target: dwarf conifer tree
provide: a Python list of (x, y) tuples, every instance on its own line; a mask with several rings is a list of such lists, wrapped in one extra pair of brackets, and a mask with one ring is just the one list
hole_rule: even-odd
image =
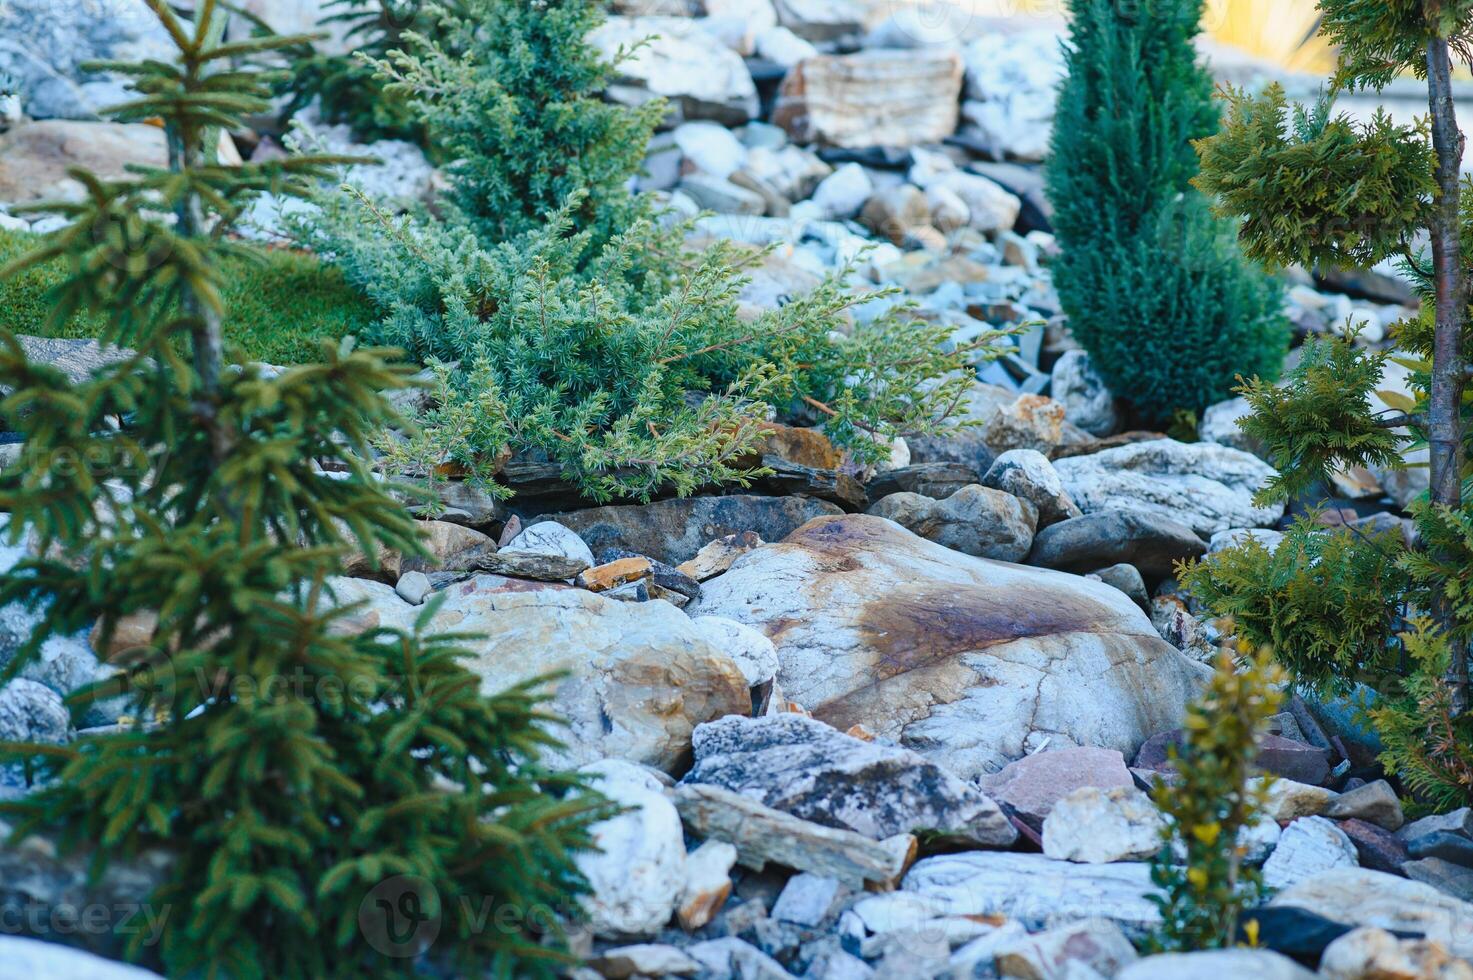
[(1288, 339), (1275, 284), (1246, 264), (1233, 243), (1231, 225), (1212, 216), (1204, 199), (1189, 185), (1198, 168), (1191, 141), (1213, 134), (1218, 121), (1209, 75), (1196, 63), (1195, 38), (1202, 10), (1202, 0), (1145, 0), (1124, 5), (1110, 0), (1070, 0), (1073, 15), (1068, 77), (1060, 93), (1047, 178), (1061, 255), (1054, 264), (1055, 279), (1071, 331), (1087, 350), (1113, 392), (1129, 401), (1147, 424), (1162, 423), (1180, 412), (1197, 412), (1228, 395), (1239, 372), (1272, 377), (1281, 363)]
[[(7, 272), (59, 258), (70, 271), (53, 296), (58, 321), (81, 309), (105, 318), (105, 341), (133, 349), (79, 384), (28, 358), (14, 335), (0, 337), (0, 412), (26, 439), (26, 457), (0, 474), (0, 509), (10, 512), (9, 534), (34, 548), (0, 583), (0, 602), (21, 601), (43, 611), (42, 622), (8, 667), (1, 684), (37, 655), (48, 638), (96, 625), (99, 651), (114, 651), (119, 673), (72, 696), (77, 709), (97, 698), (124, 696), (134, 701), (131, 723), (63, 746), (8, 745), (39, 777), (36, 789), (6, 807), (19, 833), (54, 832), (65, 848), (92, 848), (99, 868), (156, 844), (174, 851), (174, 862), (151, 902), (172, 912), (159, 950), (130, 946), (132, 956), (157, 958), (170, 975), (248, 978), (407, 976), (428, 956), (458, 961), (499, 977), (553, 976), (562, 962), (554, 916), (583, 885), (571, 859), (603, 805), (575, 779), (540, 771), (536, 752), (551, 741), (535, 690), (524, 686), (487, 699), (457, 658), (461, 637), (427, 634), (432, 606), (411, 632), (365, 628), (332, 597), (332, 579), (348, 548), (418, 550), (416, 527), (367, 467), (369, 435), (394, 418), (380, 392), (406, 385), (406, 370), (352, 344), (324, 345), (322, 362), (275, 372), (227, 357), (220, 327), (218, 260), (235, 249), (225, 235), (238, 208), (258, 189), (293, 192), (335, 160), (306, 157), (229, 168), (210, 162), (211, 134), (268, 105), (268, 78), (231, 67), (233, 58), (269, 52), (292, 38), (217, 44), (217, 3), (200, 0), (191, 26), (160, 0), (147, 0), (178, 49), (177, 61), (105, 65), (132, 78), (138, 97), (114, 111), (119, 120), (162, 119), (169, 147), (168, 168), (139, 168), (115, 182), (75, 171), (87, 195), (61, 208), (73, 221)], [(370, 896), (391, 877), (414, 881), (415, 911), (439, 927), (404, 946)]]
[[(1232, 91), (1222, 132), (1201, 143), (1201, 185), (1226, 213), (1243, 217), (1241, 236), (1248, 252), (1275, 261), (1362, 267), (1398, 256), (1423, 293), (1423, 312), (1396, 328), (1403, 364), (1411, 368), (1413, 397), (1375, 391), (1384, 358), (1340, 339), (1310, 353), (1281, 390), (1257, 378), (1244, 391), (1254, 411), (1243, 427), (1264, 442), (1282, 476), (1264, 495), (1287, 497), (1338, 465), (1397, 463), (1405, 450), (1425, 445), (1430, 461), (1429, 497), (1413, 508), (1424, 548), (1399, 554), (1407, 589), (1388, 598), (1432, 614), (1432, 626), (1402, 633), (1405, 655), (1375, 655), (1335, 667), (1344, 678), (1388, 659), (1401, 666), (1371, 676), (1393, 707), (1433, 703), (1426, 670), (1440, 669), (1447, 696), (1438, 710), (1455, 723), (1469, 710), (1468, 639), (1473, 626), (1468, 580), (1473, 544), (1464, 492), (1469, 434), (1469, 276), (1473, 221), (1460, 172), (1465, 140), (1457, 124), (1451, 81), (1454, 59), (1468, 62), (1473, 44), (1473, 2), (1321, 0), (1322, 30), (1341, 52), (1329, 94), (1315, 107), (1290, 109), (1282, 92), (1274, 87), (1259, 97)], [(1379, 89), (1406, 72), (1426, 80), (1430, 115), (1413, 126), (1396, 125), (1382, 113), (1361, 125), (1333, 112), (1332, 99), (1338, 90)], [(1420, 744), (1393, 747), (1388, 762), (1411, 767), (1407, 780), (1414, 786), (1440, 785), (1441, 795), (1467, 798), (1469, 786), (1445, 781), (1434, 756), (1465, 750), (1447, 742), (1457, 723), (1422, 729)], [(1419, 725), (1381, 726), (1397, 742), (1412, 738)], [(1291, 603), (1275, 614), (1295, 619), (1301, 610)], [(1372, 409), (1373, 392), (1392, 410)], [(1416, 246), (1425, 232), (1431, 250)], [(1441, 637), (1440, 653), (1427, 629)]]
[(578, 194), (577, 227), (600, 227), (606, 236), (633, 220), (627, 182), (641, 167), (648, 139), (666, 110), (660, 99), (633, 110), (601, 99), (613, 77), (614, 69), (586, 39), (604, 21), (604, 5), (594, 0), (459, 0), (431, 7), (426, 30), (406, 32), (404, 47), (372, 62), (393, 93), (408, 98), (433, 131), (436, 147), (451, 161), (451, 196), (484, 242), (502, 242), (532, 230)]
[[(283, 76), (276, 90), (287, 98), (280, 115), (289, 118), (316, 99), (321, 117), (329, 123), (347, 123), (361, 140), (402, 139), (423, 143), (425, 136), (423, 123), (401, 95), (391, 93), (368, 59), (381, 58), (402, 46), (404, 34), (412, 28), (429, 26), (424, 5), (416, 0), (329, 0), (319, 25), (332, 29), (354, 48), (350, 55), (321, 50), (319, 39), (308, 38), (285, 49), (292, 70)], [(256, 25), (269, 35), (273, 25), (254, 17)]]
[(433, 14), (434, 29), (406, 35), (410, 47), (378, 62), (380, 70), (423, 116), (433, 142), (453, 158), (449, 192), (434, 214), (411, 214), (398, 221), (370, 203), (331, 197), (301, 232), (303, 241), (336, 259), (347, 275), (387, 312), (377, 338), (443, 367), (434, 407), (422, 420), (422, 438), (389, 444), (392, 461), (418, 473), (464, 472), (499, 494), (496, 470), (512, 453), (533, 452), (560, 464), (565, 477), (594, 499), (691, 492), (705, 485), (746, 482), (754, 472), (752, 446), (771, 408), (783, 418), (822, 423), (835, 442), (863, 464), (888, 456), (894, 435), (934, 433), (946, 426), (977, 361), (997, 352), (992, 332), (970, 345), (951, 346), (947, 327), (916, 322), (903, 309), (854, 327), (847, 312), (859, 302), (843, 273), (776, 309), (751, 309), (738, 302), (746, 271), (763, 256), (726, 242), (700, 251), (686, 244), (691, 224), (667, 219), (652, 196), (629, 192), (665, 103), (630, 110), (599, 98), (613, 71), (586, 38), (605, 14), (598, 0), (462, 0)]

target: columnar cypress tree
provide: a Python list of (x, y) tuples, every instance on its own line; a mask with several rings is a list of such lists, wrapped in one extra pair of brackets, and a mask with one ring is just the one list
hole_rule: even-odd
[[(406, 370), (350, 343), (323, 346), (324, 362), (273, 373), (225, 357), (217, 269), (232, 216), (256, 190), (295, 191), (335, 161), (308, 157), (237, 167), (215, 166), (205, 152), (213, 133), (268, 105), (267, 78), (229, 65), (295, 39), (217, 44), (216, 0), (200, 0), (192, 27), (160, 0), (147, 0), (178, 47), (178, 61), (105, 66), (132, 76), (138, 98), (114, 111), (118, 119), (163, 119), (171, 164), (110, 182), (77, 171), (88, 194), (63, 208), (73, 221), (8, 272), (59, 257), (71, 271), (53, 295), (58, 321), (81, 309), (106, 318), (106, 341), (134, 347), (135, 353), (78, 384), (28, 359), (13, 335), (0, 348), (1, 412), (27, 440), (26, 459), (0, 474), (0, 509), (10, 512), (9, 534), (36, 547), (0, 584), (0, 602), (20, 601), (45, 610), (43, 619), (0, 683), (37, 655), (46, 639), (97, 624), (102, 651), (126, 628), (149, 636), (120, 662), (121, 673), (74, 696), (75, 704), (121, 694), (135, 700), (137, 723), (64, 746), (8, 746), (42, 776), (40, 788), (6, 808), (24, 832), (54, 831), (66, 848), (92, 847), (101, 866), (157, 843), (176, 851), (176, 862), (152, 901), (173, 911), (158, 956), (170, 974), (251, 978), (405, 975), (417, 960), (383, 955), (367, 894), (391, 875), (414, 879), (421, 913), (440, 922), (436, 955), (458, 957), (497, 977), (551, 976), (565, 958), (525, 917), (542, 906), (562, 910), (582, 883), (570, 859), (602, 805), (575, 780), (540, 772), (535, 753), (549, 742), (535, 692), (522, 687), (487, 700), (457, 658), (457, 636), (424, 636), (431, 608), (413, 632), (355, 631), (329, 592), (349, 539), (367, 555), (382, 547), (417, 550), (416, 527), (366, 467), (368, 437), (394, 418), (380, 391), (404, 386)], [(89, 461), (87, 466), (36, 466), (52, 459)]]
[(1198, 168), (1192, 141), (1214, 133), (1217, 123), (1210, 78), (1196, 62), (1194, 43), (1202, 8), (1202, 0), (1149, 0), (1123, 5), (1112, 0), (1070, 0), (1073, 19), (1068, 78), (1060, 93), (1047, 182), (1062, 254), (1054, 266), (1056, 283), (1072, 332), (1087, 349), (1113, 391), (1128, 400), (1149, 424), (1167, 421), (1178, 411), (1198, 411), (1229, 393), (1238, 372), (1271, 376), (1277, 371), (1288, 342), (1276, 288), (1237, 254), (1229, 224), (1214, 219), (1190, 183)]

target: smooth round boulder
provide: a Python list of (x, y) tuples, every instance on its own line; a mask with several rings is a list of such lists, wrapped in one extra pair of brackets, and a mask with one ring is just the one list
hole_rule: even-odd
[(1059, 522), (1041, 530), (1036, 536), (1027, 560), (1029, 564), (1065, 571), (1081, 573), (1120, 563), (1133, 565), (1147, 579), (1159, 579), (1172, 575), (1175, 562), (1198, 558), (1206, 553), (1206, 545), (1190, 527), (1162, 515), (1134, 509), (1118, 509), (1092, 513)]
[(966, 779), (993, 771), (1024, 755), (1029, 736), (1057, 738), (1058, 743), (1113, 748), (1131, 757), (1150, 733), (1176, 725), (1209, 671), (1163, 641), (1140, 609), (1117, 589), (1084, 578), (966, 556), (928, 541), (887, 520), (863, 514), (814, 519), (778, 543), (742, 555), (725, 574), (708, 582), (692, 615), (721, 615), (755, 626), (774, 641), (779, 660), (778, 682), (785, 696), (843, 732), (856, 724), (919, 752)]

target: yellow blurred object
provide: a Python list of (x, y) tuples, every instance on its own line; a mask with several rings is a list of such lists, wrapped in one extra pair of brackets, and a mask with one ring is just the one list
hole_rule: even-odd
[[(1319, 13), (1316, 0), (1204, 0), (1203, 32), (1215, 41), (1232, 46), (1289, 70), (1323, 75), (1331, 72), (1335, 64), (1335, 51), (1317, 32)], [(899, 5), (929, 6), (938, 3), (955, 5), (975, 17), (1062, 22), (1067, 13), (1066, 0), (862, 0), (881, 20)]]
[(1219, 42), (1231, 45), (1290, 70), (1327, 75), (1335, 66), (1335, 51), (1317, 31), (1320, 14), (1315, 0), (1208, 0), (1203, 15), (1203, 32)]

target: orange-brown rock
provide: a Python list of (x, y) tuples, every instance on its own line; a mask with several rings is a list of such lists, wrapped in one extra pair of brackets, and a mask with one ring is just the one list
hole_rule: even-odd
[(753, 447), (762, 455), (774, 455), (793, 463), (818, 469), (839, 469), (844, 463), (843, 455), (823, 432), (815, 428), (796, 427), (773, 423), (763, 425), (762, 434)]
[(591, 568), (579, 574), (575, 580), (575, 585), (592, 592), (603, 592), (650, 577), (654, 567), (646, 557), (626, 557)]

